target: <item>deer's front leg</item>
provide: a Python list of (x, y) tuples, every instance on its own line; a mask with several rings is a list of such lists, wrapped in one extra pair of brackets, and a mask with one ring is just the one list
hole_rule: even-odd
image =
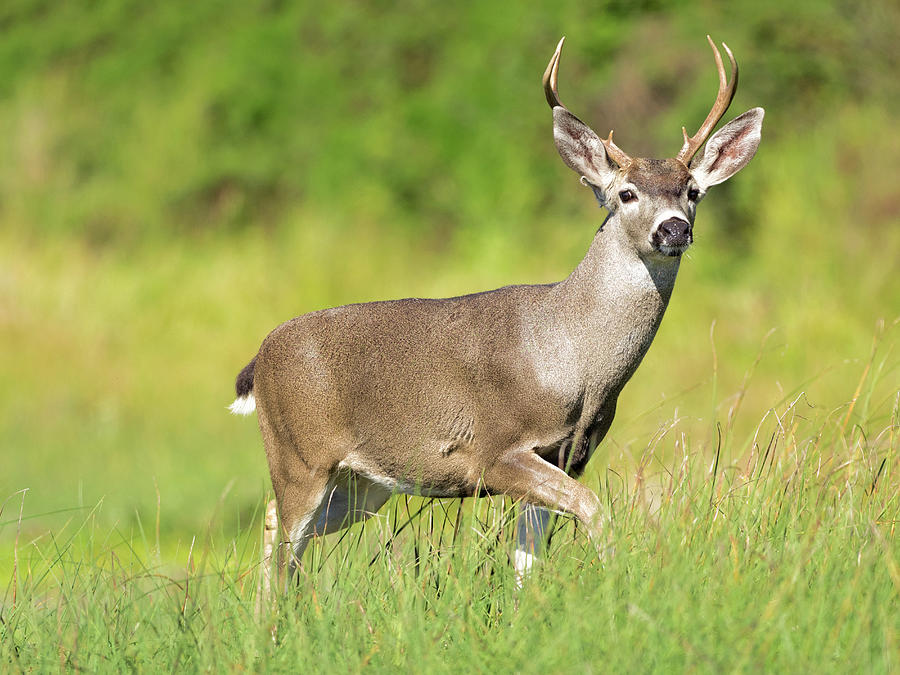
[(602, 523), (601, 504), (596, 494), (561, 470), (530, 451), (518, 451), (508, 455), (493, 465), (484, 475), (483, 480), (486, 488), (493, 493), (503, 493), (531, 504), (575, 515), (587, 528), (594, 545), (601, 546)]
[(518, 584), (520, 587), (530, 571), (536, 558), (540, 557), (546, 542), (551, 514), (546, 508), (526, 503), (521, 505), (517, 523), (517, 541), (513, 561)]

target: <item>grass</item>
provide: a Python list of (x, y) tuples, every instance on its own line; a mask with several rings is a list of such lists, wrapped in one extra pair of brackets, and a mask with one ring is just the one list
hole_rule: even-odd
[[(891, 383), (898, 364), (882, 343), (860, 372), (859, 384), (841, 407), (816, 408), (801, 394), (768, 410), (751, 434), (735, 436), (728, 418), (715, 426), (714, 443), (690, 441), (676, 422), (633, 458), (624, 453), (586, 478), (605, 499), (613, 519), (609, 537), (617, 553), (601, 560), (572, 519), (559, 519), (546, 557), (519, 591), (509, 559), (514, 537), (515, 506), (502, 499), (439, 501), (397, 496), (370, 522), (316, 541), (307, 550), (297, 588), (260, 617), (255, 616), (262, 500), (237, 536), (228, 538), (217, 519), (168, 557), (160, 554), (159, 523), (144, 523), (128, 532), (97, 525), (102, 502), (58, 531), (15, 543), (16, 567), (3, 597), (0, 631), (0, 660), (13, 670), (310, 670), (318, 672), (372, 667), (378, 670), (562, 672), (628, 670), (890, 672), (900, 667), (900, 552), (894, 532), (900, 520), (900, 392)], [(5, 503), (0, 520), (15, 528), (25, 496), (16, 494)]]
[[(700, 207), (692, 250), (654, 345), (620, 400), (618, 417), (601, 454), (640, 453), (660, 426), (677, 417), (689, 437), (711, 443), (711, 421), (733, 403), (718, 392), (737, 392), (769, 333), (733, 431), (747, 435), (766, 408), (802, 389), (816, 405), (837, 405), (867, 354), (874, 326), (895, 319), (899, 305), (900, 213), (895, 176), (900, 165), (900, 137), (883, 131), (896, 127), (897, 78), (890, 67), (900, 15), (889, 1), (856, 7), (810, 0), (711, 6), (608, 3), (599, 15), (573, 0), (508, 8), (473, 2), (464, 6), (354, 5), (327, 11), (299, 6), (160, 3), (148, 8), (125, 0), (58, 8), (22, 0), (0, 8), (6, 38), (0, 46), (0, 123), (11, 130), (0, 142), (8, 161), (0, 166), (0, 372), (8, 385), (0, 388), (0, 450), (13, 459), (0, 474), (0, 497), (28, 487), (27, 537), (61, 527), (71, 511), (105, 501), (98, 517), (104, 526), (130, 529), (155, 517), (159, 492), (162, 549), (167, 551), (204, 526), (227, 485), (235, 507), (221, 515), (231, 535), (247, 522), (268, 481), (255, 425), (223, 416), (234, 377), (275, 324), (307, 311), (352, 302), (413, 296), (450, 296), (509, 284), (559, 281), (577, 265), (603, 215), (556, 155), (538, 78), (559, 35), (567, 34), (567, 104), (597, 126), (612, 124), (625, 149), (659, 156), (678, 148), (680, 124), (703, 118), (716, 85), (703, 33), (727, 39), (741, 60), (741, 87), (732, 112), (763, 104), (767, 111), (760, 153), (739, 176), (712, 191)], [(12, 543), (8, 526), (0, 531), (0, 551)], [(0, 572), (8, 573), (12, 561), (0, 554)]]

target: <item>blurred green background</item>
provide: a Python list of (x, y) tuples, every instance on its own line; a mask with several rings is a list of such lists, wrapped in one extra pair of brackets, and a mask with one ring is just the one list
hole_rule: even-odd
[[(98, 518), (125, 531), (159, 516), (163, 540), (186, 541), (218, 514), (227, 532), (247, 523), (269, 486), (255, 420), (228, 416), (233, 379), (271, 328), (290, 317), (330, 305), (407, 296), (447, 296), (510, 284), (558, 281), (578, 263), (604, 215), (557, 156), (539, 79), (560, 35), (568, 36), (560, 74), (562, 100), (601, 134), (615, 127), (617, 142), (632, 155), (673, 156), (680, 146), (680, 127), (697, 128), (715, 97), (716, 77), (705, 34), (730, 44), (741, 66), (741, 85), (726, 120), (755, 105), (767, 108), (761, 151), (740, 176), (712, 190), (700, 209), (692, 247), (655, 345), (620, 401), (618, 417), (590, 469), (620, 468), (677, 418), (677, 431), (703, 445), (718, 419), (727, 420), (746, 374), (761, 354), (734, 427), (750, 432), (768, 409), (805, 391), (809, 405), (826, 414), (847, 405), (877, 334), (887, 354), (896, 343), (900, 310), (900, 115), (900, 6), (891, 1), (708, 2), (347, 2), (59, 2), (8, 0), (0, 5), (0, 445), (0, 502), (26, 487), (24, 536), (38, 537), (104, 500)], [(15, 495), (0, 514), (0, 542), (12, 539), (20, 503)], [(897, 391), (897, 358), (883, 371), (882, 408)]]

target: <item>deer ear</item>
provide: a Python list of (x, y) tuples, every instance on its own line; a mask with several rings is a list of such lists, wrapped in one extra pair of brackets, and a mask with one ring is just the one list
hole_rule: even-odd
[(612, 180), (619, 166), (609, 157), (601, 140), (594, 131), (561, 105), (553, 107), (554, 131), (554, 140), (559, 153), (566, 165), (575, 171), (593, 188), (598, 199), (605, 198), (604, 191)]
[(704, 189), (725, 181), (744, 167), (756, 153), (761, 137), (761, 128), (765, 110), (758, 107), (747, 111), (730, 122), (713, 135), (707, 143), (702, 157), (692, 162), (691, 171), (695, 179)]

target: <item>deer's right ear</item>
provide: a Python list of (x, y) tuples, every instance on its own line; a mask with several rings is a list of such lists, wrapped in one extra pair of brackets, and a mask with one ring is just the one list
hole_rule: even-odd
[(558, 104), (553, 108), (554, 130), (554, 140), (559, 153), (566, 165), (578, 173), (594, 191), (601, 203), (605, 201), (605, 191), (612, 181), (619, 167), (608, 155), (603, 143), (597, 134), (564, 107)]

